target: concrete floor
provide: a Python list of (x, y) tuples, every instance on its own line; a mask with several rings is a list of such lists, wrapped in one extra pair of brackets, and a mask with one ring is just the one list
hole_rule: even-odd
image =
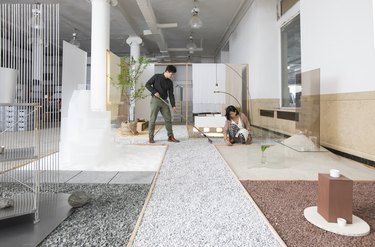
[[(120, 129), (112, 129), (112, 133), (114, 137), (115, 141), (115, 142), (123, 144), (148, 144), (149, 138), (148, 129), (147, 129), (144, 131), (138, 133), (138, 135), (122, 135)], [(160, 125), (156, 125), (155, 128), (155, 135), (158, 135), (159, 131), (165, 126)]]
[(375, 181), (375, 169), (366, 166), (362, 164), (336, 155), (330, 152), (298, 152), (280, 144), (276, 143), (265, 151), (268, 163), (265, 165), (261, 164), (261, 144), (256, 142), (251, 145), (236, 145), (231, 147), (223, 145), (216, 145), (217, 149), (240, 180), (318, 180), (318, 173), (329, 173), (330, 169), (339, 169), (343, 175), (353, 180)]
[[(113, 171), (81, 171), (63, 170), (58, 171), (42, 171), (40, 175), (40, 182), (43, 184), (59, 183), (62, 184), (66, 183), (71, 184), (151, 184), (156, 173), (155, 171), (127, 171), (123, 172)], [(15, 177), (20, 181), (25, 182), (32, 182), (35, 178), (33, 177), (33, 173), (26, 171), (17, 171), (17, 170), (8, 175)], [(10, 177), (4, 176), (0, 176), (0, 182), (4, 183), (11, 182), (15, 182)]]
[(105, 171), (157, 171), (164, 157), (167, 147), (163, 145), (130, 145), (118, 144), (111, 148), (110, 152), (103, 152), (100, 158), (104, 162), (101, 162), (97, 165), (83, 165), (77, 164), (71, 165), (67, 163), (60, 163), (60, 170), (64, 170)]

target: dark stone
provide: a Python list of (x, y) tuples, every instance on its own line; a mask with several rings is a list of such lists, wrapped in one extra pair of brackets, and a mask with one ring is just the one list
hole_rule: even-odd
[(0, 209), (6, 209), (4, 208), (14, 207), (14, 200), (9, 198), (0, 198)]
[(88, 203), (91, 199), (91, 198), (86, 192), (80, 191), (75, 191), (69, 196), (68, 201), (69, 205), (74, 208), (82, 207), (83, 206)]

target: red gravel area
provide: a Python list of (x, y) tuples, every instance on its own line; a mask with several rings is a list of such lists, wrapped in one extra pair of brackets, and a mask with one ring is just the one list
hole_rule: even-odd
[(286, 244), (291, 247), (310, 247), (314, 246), (325, 247), (361, 247), (375, 247), (375, 182), (354, 182), (353, 194), (354, 198), (353, 214), (365, 220), (370, 226), (371, 230), (370, 234), (364, 237), (348, 237), (335, 234), (320, 229), (307, 222), (303, 215), (303, 210), (307, 207), (316, 205), (317, 195), (317, 182), (309, 181), (242, 181), (242, 183), (260, 208), (271, 224), (279, 234)]

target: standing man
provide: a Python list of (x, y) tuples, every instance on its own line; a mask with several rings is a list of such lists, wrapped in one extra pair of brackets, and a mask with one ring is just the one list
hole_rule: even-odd
[(174, 90), (173, 81), (171, 80), (177, 71), (176, 67), (172, 65), (168, 65), (165, 70), (164, 74), (156, 74), (146, 83), (146, 87), (151, 93), (152, 97), (150, 105), (151, 107), (151, 111), (149, 127), (149, 143), (155, 143), (154, 139), (155, 123), (157, 116), (160, 111), (164, 119), (166, 128), (167, 129), (168, 139), (169, 142), (180, 142), (173, 136), (171, 113), (169, 105), (165, 104), (161, 99), (167, 102), (168, 96), (174, 112), (176, 112), (175, 101), (173, 90)]

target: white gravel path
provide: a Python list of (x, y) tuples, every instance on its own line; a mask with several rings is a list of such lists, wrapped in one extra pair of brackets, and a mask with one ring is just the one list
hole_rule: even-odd
[(214, 147), (204, 139), (190, 139), (177, 144), (170, 144), (159, 175), (153, 195), (146, 209), (144, 217), (134, 242), (134, 246), (138, 247), (159, 246), (176, 246), (180, 247), (187, 246), (259, 246), (263, 247), (270, 246), (280, 246), (262, 218), (251, 204), (245, 193), (230, 172)]
[[(127, 145), (148, 144), (149, 144), (149, 140), (148, 135), (143, 135), (139, 136), (115, 136), (115, 142)], [(174, 135), (177, 139), (182, 140), (187, 140), (188, 138), (188, 133), (185, 125), (174, 125), (173, 128)], [(156, 132), (154, 138), (156, 142), (156, 144), (168, 144), (167, 138), (167, 132), (165, 126), (162, 126), (160, 130)]]

